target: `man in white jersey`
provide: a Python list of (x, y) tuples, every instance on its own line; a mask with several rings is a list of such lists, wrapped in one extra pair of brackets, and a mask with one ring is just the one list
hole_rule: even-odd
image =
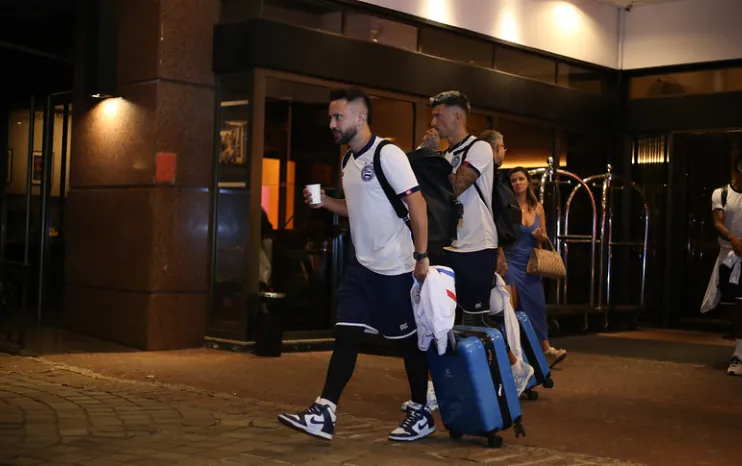
[[(406, 154), (399, 148), (373, 135), (370, 129), (372, 110), (370, 98), (359, 88), (332, 91), (329, 109), (329, 126), (337, 144), (348, 144), (350, 148), (344, 159), (342, 182), (346, 199), (333, 199), (322, 193), (321, 202), (310, 207), (323, 208), (349, 218), (352, 242), (355, 248), (355, 260), (348, 265), (337, 293), (337, 321), (335, 329), (335, 346), (328, 368), (324, 388), (320, 397), (304, 412), (278, 415), (279, 422), (291, 428), (325, 440), (332, 440), (336, 419), (336, 408), (342, 393), (353, 373), (364, 332), (383, 335), (397, 344), (403, 355), (413, 402), (407, 406), (405, 420), (388, 436), (391, 441), (414, 441), (432, 434), (435, 428), (431, 410), (426, 405), (428, 367), (425, 355), (417, 346), (416, 327), (410, 295), (414, 275), (420, 281), (424, 280), (429, 266), (427, 255), (427, 208)], [(409, 212), (409, 225), (397, 215), (379, 181), (380, 176), (385, 176), (394, 193), (405, 202)], [(374, 159), (378, 150), (382, 174), (374, 169)]]
[[(506, 259), (502, 250), (498, 248), (498, 239), (492, 211), (492, 195), (495, 178), (495, 167), (491, 145), (485, 141), (477, 139), (467, 131), (467, 118), (471, 108), (468, 98), (459, 91), (445, 91), (429, 99), (433, 108), (431, 125), (438, 130), (440, 137), (447, 139), (449, 146), (444, 155), (453, 167), (451, 182), (464, 210), (462, 221), (459, 226), (457, 239), (445, 250), (445, 264), (455, 270), (457, 303), (461, 309), (463, 324), (485, 326), (484, 316), (490, 312), (489, 302), (498, 263), (502, 264), (501, 269), (505, 268)], [(532, 367), (518, 360), (510, 353), (514, 377), (519, 393), (523, 391), (533, 373)]]
[(719, 302), (727, 307), (732, 325), (733, 335), (736, 339), (735, 349), (727, 371), (729, 375), (742, 375), (742, 279), (740, 279), (740, 267), (742, 267), (742, 156), (738, 156), (734, 162), (735, 177), (731, 184), (715, 190), (712, 195), (712, 204), (714, 225), (719, 235), (720, 252), (717, 262), (717, 269), (712, 276), (702, 310), (706, 311), (716, 306)]

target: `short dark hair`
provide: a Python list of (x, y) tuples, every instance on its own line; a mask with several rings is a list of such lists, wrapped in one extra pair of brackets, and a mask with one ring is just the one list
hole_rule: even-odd
[(362, 100), (367, 110), (367, 116), (366, 120), (369, 125), (372, 121), (372, 106), (370, 97), (361, 88), (355, 87), (350, 87), (348, 88), (343, 88), (331, 90), (330, 97), (330, 101), (345, 100), (349, 102), (354, 102), (360, 100)]
[(735, 173), (739, 173), (742, 172), (742, 168), (739, 166), (742, 165), (742, 153), (735, 157), (733, 164), (733, 169)]
[(442, 104), (447, 107), (455, 106), (460, 108), (468, 114), (471, 110), (471, 105), (468, 97), (459, 91), (453, 90), (442, 92), (435, 96), (429, 99), (432, 107), (435, 107)]

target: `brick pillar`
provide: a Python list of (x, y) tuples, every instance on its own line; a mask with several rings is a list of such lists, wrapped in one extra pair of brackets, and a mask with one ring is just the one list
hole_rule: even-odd
[[(213, 27), (218, 22), (220, 0), (118, 0), (117, 99), (97, 101), (78, 94), (73, 109), (70, 188), (65, 217), (66, 258), (65, 323), (69, 328), (138, 348), (152, 350), (189, 347), (201, 344), (205, 332), (210, 260), (210, 192), (212, 173), (215, 92), (212, 64)], [(156, 182), (157, 153), (176, 153), (175, 182)]]

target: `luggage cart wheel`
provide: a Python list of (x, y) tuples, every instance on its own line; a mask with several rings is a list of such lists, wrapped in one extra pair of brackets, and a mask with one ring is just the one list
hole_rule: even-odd
[(524, 393), (526, 397), (527, 400), (533, 401), (538, 400), (539, 396), (539, 393), (531, 389), (527, 389)]
[(521, 435), (526, 437), (526, 433), (525, 429), (521, 423), (516, 423), (513, 427), (516, 438), (520, 437)]
[(552, 318), (548, 320), (548, 326), (549, 324), (548, 330), (549, 336), (554, 336), (552, 337), (560, 336), (561, 334), (561, 327), (559, 321), (556, 319)]
[(493, 448), (501, 448), (502, 446), (503, 440), (500, 436), (496, 435), (493, 431), (487, 435), (488, 447)]
[(461, 432), (450, 430), (449, 431), (449, 435), (451, 439), (458, 440), (462, 438), (463, 437), (463, 433)]
[(553, 388), (554, 384), (554, 380), (549, 377), (550, 378), (545, 379), (543, 383), (544, 388), (550, 389)]
[(639, 326), (639, 321), (640, 317), (639, 313), (636, 313), (635, 315), (631, 317), (629, 321), (628, 328), (630, 330), (636, 330)]

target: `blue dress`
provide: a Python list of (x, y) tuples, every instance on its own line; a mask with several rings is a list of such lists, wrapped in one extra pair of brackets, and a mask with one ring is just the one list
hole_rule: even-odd
[(505, 250), (508, 269), (505, 279), (507, 284), (515, 284), (518, 301), (517, 311), (523, 311), (528, 315), (538, 339), (547, 340), (546, 303), (544, 289), (541, 277), (527, 273), (526, 268), (532, 250), (538, 246), (538, 242), (533, 236), (533, 231), (540, 226), (540, 220), (538, 216), (531, 226), (521, 225), (520, 235), (515, 244)]

